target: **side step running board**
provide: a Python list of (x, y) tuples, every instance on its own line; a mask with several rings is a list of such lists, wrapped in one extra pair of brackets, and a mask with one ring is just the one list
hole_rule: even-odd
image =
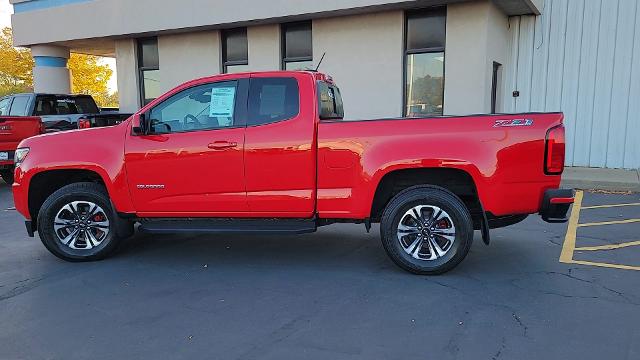
[(148, 233), (195, 233), (246, 234), (299, 234), (315, 232), (317, 229), (316, 219), (224, 219), (208, 218), (204, 219), (194, 218), (188, 219), (141, 219), (140, 231)]

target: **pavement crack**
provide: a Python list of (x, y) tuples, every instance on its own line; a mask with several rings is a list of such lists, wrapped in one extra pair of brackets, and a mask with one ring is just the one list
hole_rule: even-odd
[[(492, 356), (492, 360), (496, 360), (500, 358), (503, 352), (506, 348), (506, 338), (504, 337), (502, 337), (500, 347), (496, 353)], [(515, 317), (515, 314), (514, 315)]]
[(255, 343), (244, 353), (237, 357), (237, 359), (255, 359), (263, 357), (268, 349), (273, 346), (280, 343), (290, 337), (302, 328), (308, 325), (312, 321), (303, 317), (297, 317), (283, 324), (279, 327), (275, 329), (262, 339)]
[(523, 329), (523, 336), (526, 337), (528, 336), (528, 326), (525, 325), (522, 321), (520, 317), (514, 312), (513, 311), (512, 315), (515, 320), (519, 326)]
[[(608, 287), (599, 283), (594, 280), (583, 279), (571, 274), (571, 271), (568, 273), (550, 271), (543, 272), (547, 274), (559, 275), (567, 277), (574, 280), (590, 284), (601, 288), (610, 293), (620, 297), (624, 299), (628, 303), (634, 305), (640, 305), (640, 303), (635, 302), (623, 293), (614, 289)], [(599, 298), (597, 297), (582, 297), (585, 298)]]
[(18, 281), (12, 285), (18, 285), (13, 287), (13, 289), (3, 294), (0, 294), (0, 302), (15, 297), (31, 290), (39, 286), (39, 283), (45, 278), (43, 277), (39, 278), (29, 278)]

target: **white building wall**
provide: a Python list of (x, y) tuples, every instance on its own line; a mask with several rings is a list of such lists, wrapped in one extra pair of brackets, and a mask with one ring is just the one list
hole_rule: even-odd
[(252, 26), (247, 28), (248, 56), (249, 67), (251, 71), (267, 71), (280, 70), (280, 24), (268, 24), (270, 25)]
[(187, 81), (202, 77), (211, 76), (219, 74), (222, 69), (220, 63), (221, 59), (220, 31), (202, 31), (181, 34), (160, 36), (158, 38), (158, 50), (161, 81), (160, 88), (162, 94)]
[(492, 2), (488, 0), (447, 5), (447, 16), (445, 62), (444, 115), (462, 115), (491, 112), (491, 95), (493, 68), (494, 61), (507, 66), (508, 52), (507, 44), (509, 36), (508, 17)]
[[(506, 74), (504, 94), (505, 110), (509, 112), (542, 111), (564, 111), (567, 130), (567, 165), (614, 168), (640, 168), (640, 2), (636, 0), (547, 0), (541, 17), (526, 16), (510, 18), (510, 66)], [(519, 97), (512, 97), (513, 90), (521, 92)]]
[(313, 20), (313, 51), (314, 63), (317, 64), (325, 51), (326, 55), (319, 70), (332, 76), (340, 88), (344, 103), (346, 119), (394, 117), (402, 116), (403, 13), (401, 10), (388, 12)]
[(131, 39), (116, 40), (116, 56), (117, 80), (120, 111), (131, 113), (137, 111), (140, 107), (140, 95), (138, 89), (138, 74), (136, 54), (136, 41)]

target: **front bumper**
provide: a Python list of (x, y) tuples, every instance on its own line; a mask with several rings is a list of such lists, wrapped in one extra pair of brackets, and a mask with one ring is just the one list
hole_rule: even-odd
[(571, 189), (551, 189), (546, 191), (545, 191), (541, 208), (540, 213), (543, 220), (550, 223), (563, 223), (568, 221), (567, 214), (570, 207), (574, 200), (574, 191)]

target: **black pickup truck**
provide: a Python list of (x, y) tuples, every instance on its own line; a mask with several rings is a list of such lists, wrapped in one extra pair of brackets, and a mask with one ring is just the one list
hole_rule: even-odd
[(69, 130), (82, 128), (109, 126), (118, 124), (129, 117), (131, 114), (120, 113), (111, 109), (107, 111), (101, 111), (92, 97), (87, 95), (50, 94), (36, 93), (20, 93), (2, 98), (3, 101), (8, 99), (11, 104), (12, 116), (40, 117), (43, 124), (45, 132), (52, 132)]

